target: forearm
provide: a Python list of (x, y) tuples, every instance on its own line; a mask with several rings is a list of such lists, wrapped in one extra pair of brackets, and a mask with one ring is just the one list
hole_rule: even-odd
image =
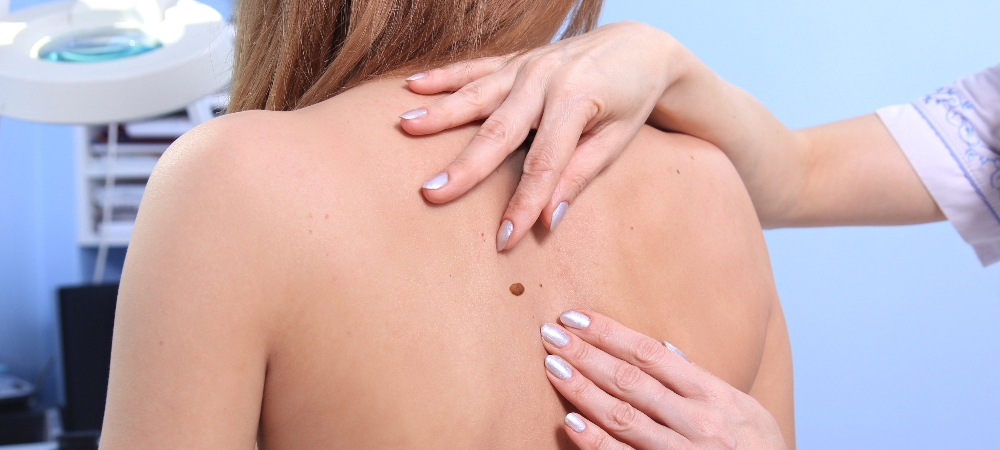
[(746, 92), (722, 79), (680, 44), (667, 37), (671, 41), (665, 59), (672, 63), (672, 70), (668, 72), (668, 86), (656, 105), (647, 123), (657, 128), (684, 133), (704, 139), (722, 149), (734, 165), (746, 185), (762, 223), (766, 227), (781, 226), (795, 202), (802, 185), (806, 182), (804, 174), (806, 144), (802, 137), (790, 131), (758, 101)]
[(914, 224), (943, 220), (944, 216), (901, 149), (877, 116), (869, 115), (796, 131), (805, 146), (805, 182), (788, 212), (776, 226), (886, 225)]
[(707, 140), (722, 149), (734, 165), (746, 185), (762, 224), (765, 228), (784, 227), (842, 225), (879, 225), (917, 223), (944, 219), (942, 214), (895, 141), (876, 116), (872, 115), (797, 131), (790, 131), (758, 101), (746, 92), (724, 81), (680, 45), (675, 43), (666, 57), (676, 65), (669, 84), (648, 121), (655, 126), (692, 135)]

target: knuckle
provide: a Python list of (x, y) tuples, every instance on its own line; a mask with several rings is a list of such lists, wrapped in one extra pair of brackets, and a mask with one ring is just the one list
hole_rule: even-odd
[(627, 393), (635, 392), (641, 385), (642, 378), (643, 374), (642, 370), (635, 366), (626, 363), (618, 364), (613, 376), (613, 382), (615, 386), (620, 392)]
[(476, 137), (482, 139), (490, 143), (497, 145), (501, 145), (505, 144), (510, 140), (511, 136), (510, 128), (503, 118), (492, 118), (482, 123)]
[(735, 438), (726, 424), (725, 414), (718, 410), (707, 412), (697, 415), (698, 419), (695, 423), (697, 432), (700, 437), (698, 440), (712, 448), (735, 448), (736, 443)]
[(554, 71), (559, 62), (557, 59), (550, 54), (543, 54), (532, 59), (523, 66), (524, 73), (530, 78), (536, 79), (546, 77)]
[(636, 427), (638, 420), (637, 411), (633, 406), (626, 402), (619, 401), (611, 410), (609, 413), (608, 427), (614, 432), (620, 433), (630, 431)]
[(461, 79), (467, 80), (471, 80), (474, 72), (474, 66), (475, 61), (467, 61), (462, 63), (461, 63), (457, 69), (458, 74), (460, 75)]
[(565, 182), (570, 191), (578, 194), (584, 190), (589, 183), (589, 179), (582, 174), (578, 173), (573, 173), (565, 175)]
[(698, 411), (690, 413), (690, 416), (695, 435), (699, 437), (699, 440), (705, 440), (709, 439), (717, 433), (719, 425), (716, 421), (714, 415), (706, 411)]
[(615, 330), (610, 324), (605, 321), (600, 321), (600, 323), (592, 323), (590, 327), (593, 328), (593, 337), (600, 347), (605, 347), (614, 341), (615, 337)]
[(575, 363), (585, 363), (590, 360), (591, 356), (591, 347), (583, 343), (578, 340), (574, 340), (574, 345), (566, 351), (571, 354), (570, 355), (572, 359)]
[(590, 394), (590, 384), (581, 379), (581, 377), (573, 377), (567, 387), (567, 393), (571, 397), (579, 400), (586, 399)]
[(461, 88), (458, 92), (461, 96), (463, 100), (476, 109), (481, 109), (486, 105), (487, 99), (487, 93), (485, 88), (482, 83), (472, 82)]
[(558, 167), (557, 154), (554, 147), (550, 144), (545, 142), (536, 142), (525, 157), (523, 171), (525, 176), (537, 178), (542, 178), (551, 175)]
[(634, 343), (632, 349), (632, 355), (636, 363), (643, 366), (649, 366), (654, 365), (660, 362), (664, 356), (663, 351), (667, 349), (662, 344), (650, 338), (643, 338)]
[(606, 434), (602, 433), (591, 433), (589, 440), (590, 447), (599, 450), (610, 450), (616, 448), (615, 442)]

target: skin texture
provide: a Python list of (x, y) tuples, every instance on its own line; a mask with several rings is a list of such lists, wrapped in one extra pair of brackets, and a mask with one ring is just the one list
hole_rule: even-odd
[[(423, 190), (429, 201), (443, 204), (463, 195), (514, 149), (525, 130), (537, 128), (535, 143), (527, 154), (526, 172), (502, 216), (515, 223), (506, 250), (517, 246), (525, 225), (539, 219), (551, 228), (554, 211), (565, 201), (572, 205), (600, 172), (615, 160), (641, 124), (698, 137), (718, 146), (733, 164), (746, 187), (762, 225), (767, 228), (845, 225), (889, 225), (921, 223), (944, 220), (943, 214), (886, 128), (874, 114), (797, 131), (789, 130), (751, 95), (721, 79), (671, 36), (650, 26), (622, 21), (521, 54), (462, 62), (425, 72), (408, 80), (411, 91), (424, 94), (452, 93), (444, 98), (425, 102), (421, 118), (401, 118), (401, 126), (412, 135), (428, 135), (475, 120), (486, 120), (474, 139), (444, 170), (452, 181), (440, 188)], [(749, 416), (749, 424), (769, 424), (768, 413), (731, 387), (725, 395), (711, 406), (723, 414), (699, 416), (707, 429), (726, 433), (734, 446), (758, 448), (760, 443), (776, 441), (775, 428), (761, 425), (755, 430), (733, 424), (725, 418)], [(696, 442), (715, 437), (692, 428), (685, 437)], [(582, 408), (593, 405), (586, 398), (573, 403)], [(785, 433), (786, 446), (795, 446)]]
[[(553, 358), (561, 358), (570, 369), (562, 371), (550, 370), (549, 379), (559, 392), (580, 410), (580, 414), (573, 413), (580, 422), (588, 423), (583, 429), (567, 415), (566, 432), (581, 449), (669, 448), (674, 449), (726, 449), (739, 448), (772, 449), (794, 448), (794, 436), (783, 436), (777, 422), (789, 423), (793, 418), (778, 416), (778, 422), (769, 414), (757, 414), (763, 405), (779, 413), (783, 395), (792, 395), (782, 387), (791, 385), (790, 372), (776, 371), (768, 368), (772, 363), (789, 358), (787, 336), (776, 333), (784, 328), (782, 314), (772, 314), (761, 369), (750, 393), (756, 398), (737, 392), (727, 383), (691, 362), (680, 351), (593, 311), (573, 311), (560, 316), (563, 327), (553, 324), (542, 326), (546, 348), (552, 355), (545, 360), (549, 368)], [(584, 322), (573, 319), (581, 315), (589, 318)]]
[(555, 207), (564, 200), (572, 203), (592, 178), (614, 159), (642, 123), (704, 139), (720, 148), (732, 162), (744, 182), (764, 227), (915, 224), (945, 219), (890, 134), (874, 114), (798, 131), (789, 130), (751, 95), (720, 78), (671, 36), (645, 24), (622, 22), (602, 26), (582, 36), (556, 42), (521, 55), (463, 62), (426, 72), (425, 76), (408, 82), (412, 91), (427, 94), (455, 91), (441, 100), (425, 102), (426, 116), (400, 122), (406, 131), (415, 135), (426, 135), (475, 120), (487, 119), (476, 138), (446, 170), (456, 182), (437, 190), (424, 192), (431, 202), (446, 202), (461, 195), (516, 147), (521, 131), (537, 125), (536, 142), (544, 143), (532, 148), (527, 159), (551, 163), (535, 165), (535, 173), (522, 181), (502, 217), (515, 220), (515, 231), (506, 248), (517, 245), (519, 223), (533, 223), (538, 216), (548, 224)]
[[(557, 394), (547, 379), (539, 327), (572, 307), (602, 313), (643, 334), (675, 343), (697, 364), (738, 389), (752, 394), (776, 416), (786, 439), (793, 439), (790, 354), (760, 225), (736, 171), (718, 149), (698, 139), (643, 127), (618, 159), (593, 181), (555, 234), (535, 226), (515, 249), (497, 255), (492, 234), (521, 174), (524, 152), (516, 152), (480, 185), (447, 206), (427, 203), (418, 187), (461, 151), (477, 132), (475, 126), (460, 127), (435, 136), (415, 138), (398, 129), (396, 115), (427, 100), (408, 91), (401, 80), (385, 80), (361, 86), (315, 106), (293, 112), (246, 112), (218, 118), (184, 136), (165, 154), (149, 183), (125, 264), (116, 318), (108, 402), (101, 444), (103, 449), (252, 448), (259, 437), (260, 449), (347, 448), (572, 448), (562, 420), (573, 408)], [(510, 293), (514, 282), (525, 287), (520, 297)]]

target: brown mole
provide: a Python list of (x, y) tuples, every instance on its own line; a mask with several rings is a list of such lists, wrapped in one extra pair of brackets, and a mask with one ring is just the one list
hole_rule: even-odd
[(525, 290), (524, 286), (520, 283), (513, 283), (509, 288), (510, 292), (515, 296), (519, 296), (523, 294)]

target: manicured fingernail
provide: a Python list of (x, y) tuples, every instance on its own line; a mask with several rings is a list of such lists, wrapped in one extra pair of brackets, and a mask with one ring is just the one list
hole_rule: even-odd
[(565, 418), (565, 423), (574, 431), (579, 433), (584, 431), (586, 428), (586, 424), (578, 414), (574, 413), (569, 413)]
[(561, 330), (558, 326), (550, 324), (544, 324), (541, 328), (541, 334), (543, 339), (547, 342), (557, 347), (562, 347), (569, 343), (569, 338), (566, 333)]
[(563, 200), (557, 207), (552, 214), (551, 220), (550, 231), (555, 229), (556, 227), (561, 221), (568, 207), (568, 202)]
[(514, 228), (512, 223), (509, 219), (503, 221), (498, 231), (496, 239), (496, 244), (497, 252), (502, 251), (505, 247), (510, 236)]
[(419, 118), (427, 115), (427, 109), (416, 109), (408, 111), (398, 116), (403, 119), (408, 120)]
[(689, 358), (679, 349), (670, 343), (666, 341), (664, 341), (665, 346), (671, 351), (680, 356), (685, 360), (690, 362)]
[(416, 74), (409, 76), (411, 77), (406, 78), (406, 81), (413, 81), (418, 80), (427, 76), (427, 72), (421, 72)]
[(422, 188), (430, 190), (434, 190), (438, 189), (442, 187), (447, 183), (449, 178), (447, 173), (440, 173), (434, 177), (423, 184)]
[(590, 324), (590, 318), (582, 313), (575, 311), (568, 311), (561, 314), (560, 319), (561, 322), (566, 325), (578, 329), (586, 329)]
[(569, 365), (561, 357), (554, 355), (548, 355), (545, 360), (545, 366), (547, 370), (560, 379), (565, 380), (570, 378), (573, 373)]

